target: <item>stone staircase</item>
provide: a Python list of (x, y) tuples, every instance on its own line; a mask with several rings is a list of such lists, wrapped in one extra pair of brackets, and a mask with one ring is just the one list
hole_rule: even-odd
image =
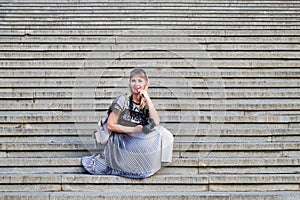
[[(253, 199), (276, 199), (295, 200), (300, 199), (300, 66), (299, 62), (300, 32), (300, 1), (198, 0), (175, 1), (171, 0), (158, 1), (150, 0), (110, 1), (48, 0), (0, 0), (0, 6), (0, 146), (0, 199), (123, 199), (206, 199), (230, 200)], [(135, 180), (112, 176), (92, 176), (85, 173), (80, 163), (80, 157), (100, 150), (95, 145), (90, 135), (96, 128), (96, 124), (114, 98), (128, 90), (128, 73), (134, 67), (143, 67), (148, 73), (151, 80), (150, 92), (162, 119), (162, 124), (175, 134), (174, 162), (163, 167), (155, 176), (142, 180)]]

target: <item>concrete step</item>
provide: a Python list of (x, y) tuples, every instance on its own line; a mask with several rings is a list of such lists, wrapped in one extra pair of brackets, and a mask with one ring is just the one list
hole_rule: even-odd
[(273, 68), (283, 69), (290, 68), (297, 69), (299, 65), (299, 60), (274, 60), (238, 59), (200, 60), (194, 59), (196, 60), (188, 59), (183, 60), (177, 59), (164, 59), (152, 60), (142, 59), (138, 58), (133, 60), (121, 60), (119, 61), (114, 59), (110, 60), (94, 60), (89, 58), (83, 60), (69, 59), (61, 60), (50, 58), (41, 60), (40, 59), (26, 60), (14, 60), (4, 59), (0, 61), (2, 68), (9, 69), (44, 69), (44, 67), (50, 68), (61, 69), (75, 69), (83, 71), (83, 72), (88, 69), (119, 68), (123, 68), (125, 69), (132, 68), (132, 66), (142, 66), (147, 69), (154, 65), (162, 67), (170, 68), (172, 71), (178, 68), (201, 69), (201, 68), (214, 69), (240, 69), (238, 70), (251, 69), (255, 70), (258, 69), (275, 69)]
[(117, 26), (124, 27), (133, 25), (138, 26), (146, 25), (150, 27), (156, 25), (180, 26), (184, 28), (192, 26), (196, 27), (200, 26), (207, 27), (224, 26), (228, 27), (241, 26), (245, 26), (254, 27), (252, 26), (267, 27), (272, 26), (284, 29), (291, 29), (296, 27), (300, 25), (300, 23), (296, 21), (266, 21), (268, 22), (260, 21), (212, 21), (206, 22), (208, 21), (190, 20), (186, 19), (185, 21), (181, 20), (172, 19), (166, 20), (162, 19), (148, 20), (144, 20), (143, 18), (126, 20), (122, 19), (105, 20), (101, 19), (94, 19), (82, 21), (79, 21), (75, 19), (71, 21), (69, 20), (62, 20), (58, 21), (50, 20), (32, 20), (24, 18), (21, 20), (11, 20), (8, 18), (2, 24), (3, 28), (7, 27), (17, 28), (23, 26), (25, 26), (31, 29), (31, 27), (40, 26), (45, 28), (49, 28), (53, 26), (62, 27), (66, 28), (69, 27), (79, 28), (84, 27), (91, 28), (103, 27), (103, 28), (111, 26), (112, 27)]
[[(157, 174), (225, 174), (229, 174), (233, 173), (238, 174), (270, 174), (274, 173), (281, 174), (291, 174), (299, 172), (299, 158), (254, 158), (200, 158), (174, 158), (173, 162), (163, 167)], [(20, 174), (49, 174), (84, 173), (85, 171), (81, 165), (81, 158), (26, 158), (28, 159), (20, 158), (0, 158), (0, 174), (9, 174), (13, 173)]]
[[(226, 79), (221, 77), (219, 78), (194, 78), (186, 79), (182, 78), (178, 79), (172, 78), (167, 79), (161, 78), (151, 78), (151, 87), (176, 88), (198, 88), (216, 88), (220, 89), (229, 88), (275, 88), (292, 87), (297, 88), (300, 84), (300, 78), (240, 78)], [(1, 79), (0, 82), (1, 87), (6, 88), (26, 88), (30, 87), (39, 88), (75, 88), (74, 90), (81, 88), (94, 88), (94, 90), (100, 86), (105, 88), (112, 87), (118, 87), (125, 88), (129, 82), (127, 77), (114, 78), (113, 80), (110, 78), (51, 78), (44, 77), (46, 78), (31, 78), (25, 79), (13, 78)], [(87, 90), (91, 93), (91, 89)]]
[[(299, 157), (300, 154), (298, 150), (276, 150), (272, 151), (268, 150), (260, 151), (236, 150), (232, 151), (211, 151), (205, 150), (203, 151), (184, 151), (180, 152), (178, 151), (174, 151), (173, 154), (174, 159), (179, 158), (207, 158), (205, 157), (214, 158), (246, 158), (244, 157), (251, 158), (258, 158), (256, 157), (264, 158), (283, 157), (288, 158)], [(83, 149), (85, 150), (65, 150), (61, 151), (53, 150), (42, 151), (34, 150), (33, 151), (29, 150), (16, 151), (0, 152), (0, 157), (13, 158), (21, 158), (25, 159), (32, 158), (67, 158), (65, 157), (74, 158), (78, 158), (89, 155), (91, 152), (94, 153), (97, 151), (95, 149), (89, 150)], [(250, 172), (255, 173), (256, 169), (252, 167), (246, 168)], [(290, 173), (294, 168), (285, 168), (286, 172)], [(229, 170), (233, 170), (230, 172), (233, 173), (240, 170), (227, 169)], [(216, 170), (211, 170), (211, 172), (216, 172)], [(271, 169), (276, 171), (276, 168)], [(264, 169), (262, 167), (258, 169)]]
[[(207, 105), (201, 105), (204, 106), (209, 106), (214, 102), (223, 100), (225, 104), (233, 100), (228, 99), (240, 99), (244, 101), (243, 99), (247, 99), (251, 102), (257, 99), (262, 99), (261, 105), (265, 101), (272, 101), (270, 99), (284, 99), (286, 100), (292, 98), (297, 102), (297, 100), (300, 95), (300, 90), (296, 88), (266, 88), (263, 90), (260, 88), (229, 88), (223, 89), (211, 88), (207, 89), (197, 88), (176, 88), (170, 87), (166, 88), (148, 88), (153, 99), (153, 100), (160, 99), (166, 99), (173, 101), (177, 100), (176, 104), (181, 103), (186, 104), (188, 103), (183, 103), (183, 99), (190, 99), (194, 100), (198, 99), (203, 101), (209, 99), (212, 101)], [(93, 87), (78, 89), (64, 88), (63, 92), (60, 88), (0, 88), (1, 100), (7, 100), (8, 104), (12, 100), (20, 100), (20, 103), (27, 100), (30, 106), (36, 102), (40, 102), (42, 100), (47, 100), (52, 101), (65, 99), (70, 101), (73, 99), (74, 105), (80, 99), (95, 100), (94, 104), (100, 103), (97, 101), (102, 101), (104, 108), (107, 103), (111, 102), (117, 96), (123, 94), (126, 88), (118, 87), (112, 88), (108, 88), (104, 90), (98, 90)], [(100, 97), (106, 97), (107, 99), (100, 99)]]
[[(290, 14), (296, 14), (300, 7), (296, 5), (293, 7), (267, 7), (263, 8), (257, 7), (243, 7), (233, 6), (221, 7), (217, 6), (213, 7), (208, 7), (180, 6), (176, 7), (172, 6), (164, 6), (162, 3), (161, 6), (147, 6), (139, 7), (135, 6), (122, 8), (115, 6), (105, 7), (93, 6), (85, 7), (77, 6), (69, 7), (65, 6), (55, 7), (49, 7), (45, 6), (41, 7), (26, 7), (8, 6), (2, 7), (1, 12), (9, 15), (10, 13), (14, 14), (27, 13), (27, 14), (36, 12), (40, 14), (58, 14), (62, 13), (67, 14), (74, 14), (78, 13), (85, 14), (89, 13), (98, 14), (112, 14), (110, 13), (119, 14), (141, 14), (139, 13), (148, 14), (169, 14), (173, 13), (178, 14), (189, 14), (191, 15), (199, 13), (204, 14), (237, 14), (252, 15), (250, 14), (262, 15), (263, 13), (279, 15)], [(99, 10), (92, 10), (97, 8)], [(10, 10), (10, 12), (7, 11)]]
[(232, 4), (228, 5), (216, 4), (196, 4), (198, 3), (190, 4), (179, 4), (173, 3), (168, 5), (165, 3), (156, 3), (156, 5), (150, 4), (146, 4), (141, 2), (139, 5), (135, 4), (132, 5), (128, 4), (122, 4), (122, 5), (111, 2), (110, 4), (106, 3), (106, 5), (100, 4), (95, 3), (95, 5), (84, 4), (76, 5), (69, 4), (67, 5), (63, 4), (59, 5), (55, 5), (43, 4), (42, 6), (36, 5), (28, 5), (24, 4), (18, 5), (14, 5), (4, 4), (1, 10), (26, 11), (44, 10), (47, 11), (60, 11), (64, 13), (71, 10), (75, 11), (79, 10), (80, 11), (94, 10), (99, 11), (123, 11), (142, 10), (146, 11), (150, 10), (157, 11), (167, 11), (171, 10), (178, 11), (187, 11), (187, 12), (200, 10), (209, 11), (213, 10), (216, 11), (225, 10), (242, 11), (240, 10), (249, 11), (264, 11), (262, 10), (272, 11), (276, 10), (281, 11), (294, 11), (298, 10), (300, 6), (298, 2), (291, 3), (287, 6), (282, 6), (278, 7), (279, 4), (268, 4), (270, 5), (262, 4), (263, 5), (255, 4)]
[(151, 22), (159, 22), (157, 21), (177, 23), (182, 22), (188, 22), (188, 24), (194, 22), (218, 24), (222, 22), (231, 22), (234, 24), (240, 22), (258, 23), (267, 24), (280, 24), (287, 25), (281, 22), (287, 22), (287, 24), (296, 24), (298, 17), (294, 18), (290, 16), (263, 16), (257, 16), (251, 20), (249, 16), (238, 15), (240, 16), (226, 14), (226, 18), (221, 14), (211, 15), (210, 17), (196, 13), (199, 15), (192, 15), (189, 17), (182, 15), (167, 15), (163, 14), (159, 15), (147, 15), (141, 14), (123, 15), (111, 14), (101, 15), (97, 14), (85, 15), (81, 14), (77, 15), (61, 15), (61, 14), (46, 16), (47, 15), (38, 14), (36, 17), (32, 14), (25, 14), (22, 19), (17, 13), (11, 13), (7, 15), (6, 14), (4, 23), (6, 24), (9, 22), (21, 24), (19, 23), (23, 22), (29, 25), (29, 22), (38, 23), (44, 22), (50, 24), (55, 22), (56, 23), (66, 22), (66, 24), (72, 21), (78, 23), (91, 24), (92, 22), (97, 23), (106, 23), (109, 21), (113, 22), (117, 22), (122, 21), (131, 23), (132, 21)]
[[(182, 122), (176, 123), (160, 123), (176, 135), (189, 136), (197, 136), (195, 135), (203, 136), (208, 135), (212, 136), (216, 135), (227, 136), (250, 136), (281, 136), (288, 135), (290, 136), (299, 134), (299, 128), (294, 128), (290, 127), (286, 124), (250, 124), (245, 123), (237, 124), (193, 123), (186, 123)], [(55, 124), (43, 123), (34, 124), (26, 123), (19, 124), (1, 124), (0, 135), (3, 136), (13, 136), (11, 135), (20, 136), (33, 136), (37, 135), (52, 136), (59, 135), (64, 136), (89, 135), (96, 129), (96, 123), (53, 123)]]
[[(175, 136), (198, 137), (208, 136), (230, 137), (234, 138), (241, 137), (252, 137), (257, 138), (262, 137), (295, 137), (299, 135), (299, 128), (292, 128), (285, 125), (285, 126), (282, 125), (277, 128), (278, 124), (252, 124), (248, 124), (249, 128), (246, 124), (220, 124), (219, 126), (216, 124), (208, 124), (186, 123), (180, 122), (178, 123), (162, 123), (162, 125), (172, 132)], [(96, 123), (84, 123), (78, 124), (70, 123), (46, 124), (48, 123), (30, 124), (23, 124), (1, 124), (0, 133), (0, 137), (31, 137), (29, 136), (36, 137), (70, 137), (70, 138), (80, 136), (86, 136), (90, 137), (91, 133), (96, 129)], [(269, 138), (269, 141), (272, 141), (271, 138)], [(231, 127), (235, 127), (234, 129)]]
[(221, 29), (217, 30), (211, 29), (185, 29), (180, 31), (176, 30), (166, 27), (158, 27), (150, 29), (147, 27), (143, 28), (141, 27), (137, 28), (136, 26), (134, 31), (132, 31), (132, 27), (128, 29), (123, 30), (119, 28), (115, 30), (97, 29), (93, 29), (89, 30), (85, 29), (81, 30), (77, 30), (73, 29), (74, 27), (70, 30), (58, 30), (54, 29), (44, 30), (43, 29), (29, 30), (23, 26), (20, 30), (9, 29), (5, 30), (0, 30), (0, 34), (4, 36), (36, 36), (34, 35), (43, 36), (78, 36), (82, 35), (93, 36), (101, 36), (105, 35), (109, 37), (113, 36), (117, 37), (120, 36), (124, 36), (133, 35), (138, 36), (145, 35), (143, 36), (174, 35), (185, 35), (190, 37), (197, 36), (197, 37), (202, 36), (248, 36), (274, 36), (272, 35), (281, 36), (294, 36), (299, 35), (300, 31), (295, 29), (285, 30), (271, 30), (251, 29), (245, 30), (243, 27), (243, 30), (237, 29), (235, 30), (231, 29), (225, 30)]
[(21, 13), (23, 12), (28, 13), (39, 12), (55, 14), (56, 13), (86, 13), (90, 12), (97, 13), (121, 13), (125, 14), (134, 13), (184, 13), (188, 14), (200, 12), (205, 13), (223, 13), (240, 14), (242, 13), (247, 14), (251, 14), (255, 13), (260, 14), (264, 13), (290, 14), (296, 14), (299, 9), (299, 6), (283, 7), (255, 7), (251, 7), (249, 6), (245, 7), (230, 5), (232, 6), (205, 6), (201, 7), (189, 6), (165, 6), (162, 4), (159, 6), (136, 6), (124, 7), (112, 6), (108, 7), (92, 6), (83, 7), (77, 6), (70, 7), (62, 6), (46, 7), (48, 6), (38, 7), (14, 7), (6, 6), (1, 8), (0, 11), (7, 14), (12, 13)]
[[(212, 99), (208, 100), (204, 99), (203, 100), (190, 98), (193, 102), (186, 102), (186, 99), (179, 99), (176, 95), (177, 99), (153, 99), (154, 105), (155, 103), (157, 111), (174, 110), (182, 110), (180, 111), (189, 110), (210, 110), (243, 111), (250, 111), (257, 110), (255, 111), (276, 110), (274, 111), (283, 110), (297, 110), (300, 106), (300, 99), (294, 99), (290, 100), (288, 99), (267, 99), (261, 100), (258, 102), (255, 98), (254, 100), (248, 99), (242, 99), (236, 100), (230, 99), (216, 100)], [(23, 100), (9, 100), (5, 99), (0, 101), (0, 110), (21, 111), (26, 111), (33, 110), (37, 111), (42, 110), (64, 111), (91, 110), (103, 110), (104, 113), (112, 103), (112, 99), (103, 99), (99, 100), (93, 99), (47, 99)]]
[[(198, 110), (194, 111), (161, 111), (160, 113), (161, 123), (170, 122), (174, 122), (181, 123), (179, 122), (194, 123), (279, 123), (277, 124), (299, 123), (300, 117), (300, 112), (291, 111), (289, 112), (276, 111), (272, 112), (251, 112), (245, 113), (242, 111), (203, 111)], [(99, 121), (99, 116), (103, 118), (106, 114), (102, 112), (92, 111), (8, 111), (0, 111), (0, 123), (44, 123), (42, 122), (51, 123), (60, 123), (64, 122), (73, 123), (95, 123)]]
[[(92, 45), (82, 44), (77, 45), (75, 44), (21, 44), (23, 45), (17, 44), (5, 44), (1, 45), (3, 50), (12, 51), (36, 51), (40, 50), (47, 51), (91, 51), (99, 49), (103, 50), (112, 51), (110, 50), (119, 51), (130, 51), (130, 49), (137, 49), (146, 50), (146, 48), (150, 44), (146, 44), (140, 43), (142, 44), (106, 44), (108, 45), (102, 44), (90, 44)], [(300, 45), (298, 44), (209, 44), (202, 47), (203, 50), (210, 51), (216, 51), (220, 50), (227, 51), (244, 51), (248, 50), (249, 51), (254, 49), (257, 51), (270, 51), (276, 49), (276, 51), (294, 51), (299, 49)], [(201, 50), (201, 45), (197, 45), (194, 43), (190, 44), (151, 44), (151, 48), (159, 50), (160, 49), (166, 49), (174, 51), (178, 51), (182, 50), (189, 51), (197, 51)]]
[(153, 59), (157, 58), (164, 59), (180, 59), (184, 58), (189, 59), (225, 59), (223, 58), (232, 59), (277, 59), (281, 60), (283, 58), (288, 59), (298, 59), (300, 55), (299, 51), (276, 51), (272, 52), (268, 51), (255, 51), (251, 52), (245, 51), (238, 51), (210, 52), (202, 50), (198, 51), (184, 51), (174, 50), (167, 51), (167, 49), (153, 49), (150, 44), (149, 47), (145, 46), (144, 49), (141, 49), (141, 52), (137, 51), (110, 51), (112, 52), (104, 51), (97, 51), (97, 50), (90, 52), (91, 51), (83, 52), (85, 51), (80, 52), (70, 51), (71, 52), (47, 51), (43, 52), (38, 50), (30, 52), (5, 52), (0, 55), (0, 59), (41, 59), (92, 59), (90, 58), (99, 59), (109, 59), (113, 60), (124, 59)]
[[(297, 135), (300, 127), (294, 127), (290, 124), (283, 124), (271, 123), (267, 124), (247, 123), (239, 123), (233, 124), (227, 123), (223, 124), (213, 123), (186, 123), (182, 122), (176, 123), (163, 123), (162, 121), (161, 125), (162, 125), (171, 130), (172, 130), (173, 134), (187, 136), (194, 136), (199, 134), (199, 136), (213, 136), (218, 135), (239, 136), (237, 135), (244, 136), (242, 135), (249, 136), (253, 135), (256, 136), (268, 136), (275, 135), (273, 136), (288, 135)], [(22, 123), (6, 124), (8, 123), (1, 124), (1, 136), (10, 135), (23, 136), (33, 136), (37, 134), (45, 135), (49, 134), (49, 136), (58, 135), (66, 136), (66, 135), (70, 134), (70, 136), (81, 135), (90, 135), (96, 128), (96, 123), (56, 123), (50, 124), (46, 122), (44, 123)]]
[[(161, 125), (165, 127), (173, 133), (176, 142), (190, 142), (188, 143), (199, 142), (201, 143), (209, 141), (214, 138), (214, 140), (223, 143), (233, 142), (237, 143), (266, 142), (291, 142), (299, 140), (299, 128), (293, 128), (287, 124), (248, 124), (244, 123), (240, 124), (227, 124), (207, 123), (209, 124), (185, 123), (180, 122), (178, 123), (161, 123)], [(20, 124), (16, 123), (11, 125), (5, 124), (1, 124), (0, 135), (2, 142), (20, 142), (18, 143), (26, 142), (36, 142), (38, 143), (46, 141), (52, 143), (76, 143), (84, 141), (95, 141), (91, 137), (92, 133), (97, 129), (96, 123), (75, 123), (65, 124), (61, 123), (45, 124)], [(235, 130), (231, 128), (235, 126)]]
[[(216, 141), (213, 141), (204, 143), (188, 142), (184, 143), (182, 142), (174, 144), (174, 150), (182, 152), (189, 151), (193, 151), (197, 152), (204, 151), (221, 151), (225, 152), (230, 151), (252, 151), (252, 153), (262, 151), (287, 151), (291, 150), (299, 151), (299, 143), (294, 141), (295, 142), (276, 142), (254, 143), (237, 143), (233, 142), (229, 143), (219, 143), (216, 137)], [(14, 151), (55, 151), (82, 151), (86, 150), (86, 145), (92, 150), (97, 150), (97, 149), (94, 143), (88, 143), (84, 144), (83, 142), (79, 143), (50, 143), (45, 141), (44, 143), (1, 143), (1, 151), (7, 152)]]
[[(207, 135), (201, 136), (181, 136), (185, 134), (178, 133), (173, 135), (176, 136), (174, 141), (178, 143), (189, 143), (196, 142), (203, 143), (209, 141), (213, 139), (221, 143), (228, 143), (232, 142), (239, 143), (250, 143), (257, 142), (255, 143), (280, 142), (292, 142), (300, 140), (300, 134), (292, 136), (288, 135), (280, 136), (235, 136), (234, 138), (231, 136), (225, 136), (219, 135), (211, 136)], [(46, 141), (52, 143), (77, 143), (89, 141), (89, 142), (93, 142), (95, 140), (89, 135), (83, 135), (79, 134), (76, 136), (46, 136), (39, 135), (33, 136), (1, 136), (1, 141), (4, 143), (28, 143), (32, 142), (37, 143), (41, 143)]]
[(25, 9), (32, 8), (51, 8), (55, 7), (74, 8), (90, 8), (88, 9), (95, 8), (112, 8), (112, 9), (116, 8), (120, 9), (125, 8), (127, 9), (134, 8), (146, 7), (150, 9), (156, 7), (163, 9), (166, 7), (173, 8), (183, 7), (184, 8), (188, 8), (192, 7), (197, 8), (214, 8), (223, 7), (228, 8), (232, 7), (233, 8), (240, 7), (252, 9), (258, 9), (256, 8), (265, 9), (270, 8), (270, 9), (274, 8), (278, 8), (279, 5), (282, 5), (282, 8), (291, 8), (299, 6), (299, 2), (295, 1), (284, 2), (280, 1), (274, 2), (262, 2), (262, 4), (255, 2), (251, 1), (245, 2), (232, 2), (228, 1), (218, 2), (213, 2), (209, 1), (203, 2), (195, 2), (197, 1), (185, 2), (176, 1), (170, 2), (159, 2), (155, 1), (141, 2), (107, 2), (109, 1), (99, 3), (95, 2), (88, 2), (84, 4), (77, 2), (69, 2), (67, 3), (63, 2), (59, 3), (51, 2), (43, 3), (45, 2), (28, 2), (23, 2), (11, 2), (13, 3), (4, 2), (3, 6), (6, 7)]
[[(282, 1), (278, 0), (272, 0), (271, 2), (267, 0), (257, 1), (259, 0), (250, 1), (252, 0), (243, 0), (238, 2), (234, 2), (226, 0), (221, 0), (216, 3), (209, 0), (199, 1), (189, 0), (183, 1), (188, 4), (193, 3), (212, 3), (216, 4), (223, 3), (227, 4), (236, 3), (247, 4), (260, 3), (273, 4), (277, 3), (282, 4), (288, 3), (286, 4), (295, 3), (295, 1), (293, 0)], [(65, 3), (63, 4), (72, 3), (81, 3), (76, 0), (66, 0), (62, 1), (56, 0), (51, 0), (51, 3)], [(28, 0), (20, 1), (22, 0), (17, 0), (13, 2), (15, 3), (34, 2), (36, 3), (36, 1)], [(142, 1), (144, 4), (151, 3), (161, 3), (156, 1), (150, 0), (144, 0)], [(117, 3), (121, 2), (117, 0), (114, 0), (105, 2), (103, 3)], [(132, 0), (128, 3), (141, 3), (141, 1), (137, 0)], [(47, 3), (49, 4), (50, 2), (46, 0), (41, 0), (37, 2), (40, 3)], [(163, 2), (173, 4), (174, 2), (175, 1), (171, 0), (166, 0)], [(92, 0), (88, 0), (84, 3), (94, 3), (94, 1)], [(6, 2), (7, 4), (11, 4), (11, 1), (10, 3)], [(175, 2), (175, 3), (179, 3), (177, 2)]]
[(196, 18), (208, 20), (219, 19), (221, 20), (232, 19), (232, 21), (236, 21), (246, 19), (253, 19), (254, 21), (257, 19), (264, 19), (265, 21), (269, 20), (282, 21), (279, 19), (291, 19), (286, 21), (296, 21), (300, 16), (296, 13), (285, 13), (287, 14), (281, 13), (247, 13), (247, 15), (241, 13), (231, 13), (215, 12), (217, 13), (211, 12), (201, 12), (187, 13), (183, 12), (167, 13), (155, 13), (149, 12), (143, 13), (139, 12), (133, 13), (127, 13), (124, 16), (124, 12), (111, 12), (103, 14), (98, 12), (88, 13), (52, 13), (34, 12), (36, 13), (24, 11), (22, 12), (0, 12), (0, 13), (4, 14), (7, 19), (33, 18), (41, 19), (70, 18), (76, 18), (80, 17), (80, 19), (91, 18), (110, 18), (112, 19), (117, 18), (121, 18), (125, 19), (129, 17), (134, 18), (165, 18), (182, 19), (189, 18), (192, 20)]
[(55, 7), (59, 6), (64, 7), (82, 7), (82, 8), (94, 6), (105, 7), (112, 7), (112, 5), (116, 6), (125, 7), (139, 7), (156, 6), (161, 7), (162, 5), (170, 7), (170, 6), (175, 7), (183, 6), (196, 7), (217, 7), (215, 6), (224, 7), (248, 7), (252, 8), (254, 7), (259, 8), (268, 6), (268, 8), (274, 7), (278, 9), (278, 6), (284, 7), (288, 7), (299, 6), (299, 2), (295, 1), (288, 1), (284, 2), (280, 1), (263, 1), (260, 3), (253, 1), (232, 2), (228, 1), (220, 1), (216, 2), (206, 1), (197, 1), (199, 2), (194, 1), (174, 2), (175, 1), (170, 2), (164, 1), (166, 2), (157, 2), (153, 1), (141, 2), (102, 2), (98, 2), (88, 1), (83, 4), (79, 2), (75, 1), (71, 2), (70, 1), (66, 2), (35, 2), (29, 1), (19, 2), (15, 1), (9, 3), (4, 1), (2, 6), (7, 7), (7, 6), (20, 8), (21, 7)]
[(128, 179), (112, 176), (102, 176), (80, 175), (72, 174), (68, 175), (40, 174), (1, 174), (0, 177), (1, 181), (0, 190), (4, 192), (38, 191), (41, 192), (59, 191), (90, 192), (94, 191), (103, 192), (110, 192), (126, 190), (128, 192), (140, 192), (144, 191), (146, 186), (148, 192), (174, 192), (174, 190), (179, 192), (199, 192), (203, 191), (226, 192), (245, 192), (246, 189), (248, 192), (271, 191), (298, 191), (299, 175), (281, 174), (240, 175), (232, 175), (228, 174), (224, 175), (157, 175), (147, 179), (140, 180)]
[[(210, 141), (214, 138), (215, 141), (222, 143), (228, 143), (232, 142), (239, 143), (249, 143), (258, 142), (262, 143), (271, 142), (289, 142), (300, 141), (300, 134), (294, 135), (267, 136), (263, 136), (255, 135), (251, 136), (239, 135), (235, 136), (213, 135), (204, 134), (200, 135), (191, 135), (185, 136), (185, 134), (180, 132), (177, 129), (174, 134), (175, 138), (174, 141), (178, 143), (190, 143), (195, 142), (202, 143)], [(73, 136), (54, 135), (54, 136), (43, 135), (43, 134), (39, 135), (37, 134), (33, 136), (20, 136), (14, 135), (0, 136), (1, 142), (6, 143), (41, 143), (46, 141), (50, 143), (72, 143), (89, 142), (93, 142), (94, 140), (91, 135), (97, 129), (93, 129), (95, 130), (90, 131), (88, 135), (84, 134), (86, 131), (82, 131), (83, 133), (79, 132), (77, 135)], [(206, 133), (211, 131), (204, 130), (203, 133)]]
[(0, 43), (12, 45), (19, 44), (19, 47), (23, 47), (18, 43), (27, 44), (38, 45), (42, 44), (47, 45), (62, 44), (76, 44), (87, 45), (87, 46), (92, 44), (96, 45), (109, 44), (134, 44), (138, 43), (147, 44), (161, 44), (163, 43), (168, 44), (172, 43), (177, 44), (193, 44), (200, 45), (205, 44), (206, 46), (210, 46), (215, 45), (221, 43), (220, 45), (233, 44), (239, 45), (248, 44), (256, 44), (260, 45), (265, 44), (284, 44), (282, 45), (298, 43), (298, 37), (285, 36), (279, 37), (275, 36), (271, 37), (259, 36), (261, 37), (242, 37), (238, 36), (234, 37), (225, 37), (227, 36), (213, 37), (208, 36), (206, 37), (199, 37), (195, 36), (191, 38), (183, 36), (175, 36), (154, 36), (150, 37), (136, 36), (115, 37), (99, 36), (87, 36), (83, 37), (79, 36), (58, 36), (54, 37), (40, 36), (31, 37), (13, 36), (0, 37)]
[(108, 193), (106, 192), (12, 192), (0, 193), (0, 198), (6, 199), (17, 200), (23, 199), (40, 200), (56, 200), (63, 199), (67, 200), (82, 199), (90, 200), (98, 198), (112, 199), (117, 200), (130, 200), (149, 199), (158, 200), (163, 199), (167, 199), (182, 200), (183, 198), (187, 198), (193, 200), (230, 200), (253, 199), (261, 200), (276, 199), (282, 199), (295, 200), (300, 198), (300, 193), (296, 191), (275, 192), (144, 192), (127, 192), (123, 191), (121, 192)]
[[(181, 152), (177, 151), (174, 151), (173, 154), (174, 159), (179, 158), (204, 158), (208, 157), (213, 158), (246, 158), (244, 157), (251, 158), (255, 158), (259, 157), (263, 158), (284, 157), (288, 158), (295, 157), (299, 157), (300, 155), (299, 150), (276, 150), (272, 151), (268, 150), (254, 151), (243, 150), (225, 151), (216, 151), (205, 150), (201, 151), (185, 151)], [(28, 151), (24, 150), (20, 151), (8, 151), (7, 153), (2, 151), (0, 153), (0, 157), (15, 158), (21, 158), (25, 159), (32, 158), (67, 158), (65, 157), (72, 158), (80, 158), (84, 156), (90, 155), (90, 153), (96, 153), (96, 149), (88, 150), (80, 150), (69, 150), (59, 151), (55, 150), (39, 151), (38, 150)], [(250, 173), (254, 173), (257, 169), (249, 167), (250, 168), (245, 169)], [(289, 168), (291, 169), (286, 168), (286, 173), (292, 173), (294, 168)], [(75, 167), (74, 169), (77, 173), (81, 170)], [(270, 168), (270, 171), (275, 171), (276, 173), (276, 168)], [(261, 170), (264, 169), (263, 165), (262, 167), (257, 168)], [(216, 170), (211, 169), (211, 172), (216, 172)], [(237, 169), (231, 172), (240, 171)], [(233, 170), (232, 168), (228, 170)], [(187, 173), (186, 171), (183, 173)], [(63, 170), (66, 171), (66, 169)]]
[(180, 24), (176, 25), (168, 24), (140, 24), (124, 25), (120, 23), (113, 25), (99, 25), (95, 24), (91, 25), (46, 25), (14, 25), (12, 24), (3, 26), (3, 30), (7, 29), (12, 30), (20, 30), (37, 31), (44, 30), (51, 31), (76, 30), (105, 30), (125, 30), (137, 28), (140, 29), (151, 29), (153, 30), (158, 29), (183, 30), (181, 29), (188, 30), (224, 30), (228, 29), (235, 30), (243, 30), (247, 29), (252, 30), (259, 30), (261, 31), (273, 29), (280, 30), (293, 30), (297, 31), (299, 26), (297, 25), (288, 26), (286, 25), (247, 25), (248, 24), (240, 25), (186, 25)]
[[(297, 69), (259, 69), (255, 70), (251, 69), (242, 69), (238, 71), (236, 69), (202, 68), (198, 68), (186, 69), (182, 68), (178, 69), (170, 68), (148, 68), (147, 71), (148, 76), (152, 78), (209, 78), (239, 78), (243, 77), (248, 78), (277, 78), (296, 78), (300, 76), (300, 70), (296, 68)], [(86, 68), (88, 69), (83, 68), (82, 70), (78, 69), (18, 69), (12, 70), (4, 69), (0, 69), (0, 78), (37, 78), (41, 77), (46, 78), (89, 78), (129, 78), (130, 70), (114, 68), (115, 69), (107, 68)]]

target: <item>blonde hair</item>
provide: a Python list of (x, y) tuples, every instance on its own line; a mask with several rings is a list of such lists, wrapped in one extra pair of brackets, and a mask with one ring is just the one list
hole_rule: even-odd
[[(139, 68), (137, 68), (133, 69), (130, 73), (130, 80), (134, 75), (138, 75), (140, 76), (146, 80), (146, 85), (144, 89), (147, 89), (148, 87), (149, 80), (147, 75), (145, 71), (143, 69)], [(146, 104), (146, 100), (143, 96), (140, 100), (140, 105), (142, 109), (145, 108)]]

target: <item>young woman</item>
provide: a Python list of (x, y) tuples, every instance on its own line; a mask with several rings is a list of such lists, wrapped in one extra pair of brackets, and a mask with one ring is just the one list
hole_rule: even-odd
[[(145, 71), (142, 69), (135, 69), (131, 71), (129, 84), (131, 92), (120, 96), (115, 99), (109, 109), (109, 115), (107, 123), (108, 130), (112, 132), (104, 148), (103, 152), (82, 158), (82, 163), (85, 169), (91, 174), (116, 175), (132, 178), (145, 178), (151, 176), (161, 168), (161, 162), (167, 154), (167, 162), (170, 162), (170, 157), (172, 157), (173, 141), (173, 137), (171, 133), (162, 127), (157, 126), (160, 122), (160, 118), (149, 95), (147, 90), (150, 83)], [(165, 156), (161, 153), (163, 149)], [(162, 142), (162, 139), (168, 142)]]

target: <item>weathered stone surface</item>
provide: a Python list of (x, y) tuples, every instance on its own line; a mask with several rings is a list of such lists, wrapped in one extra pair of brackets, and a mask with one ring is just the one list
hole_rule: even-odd
[[(49, 200), (68, 199), (165, 199), (246, 200), (250, 199), (267, 200), (299, 200), (300, 115), (299, 106), (300, 87), (299, 54), (299, 3), (295, 1), (198, 1), (187, 0), (179, 2), (168, 0), (163, 1), (141, 0), (98, 2), (88, 0), (83, 3), (76, 0), (1, 1), (2, 26), (0, 40), (1, 52), (0, 71), (0, 199), (45, 199)], [(92, 176), (85, 173), (79, 158), (99, 151), (90, 135), (96, 128), (96, 123), (106, 110), (114, 98), (128, 90), (128, 74), (132, 67), (145, 67), (151, 81), (149, 92), (161, 117), (161, 123), (175, 135), (173, 162), (165, 165), (157, 174), (147, 179), (137, 180), (111, 176)]]

